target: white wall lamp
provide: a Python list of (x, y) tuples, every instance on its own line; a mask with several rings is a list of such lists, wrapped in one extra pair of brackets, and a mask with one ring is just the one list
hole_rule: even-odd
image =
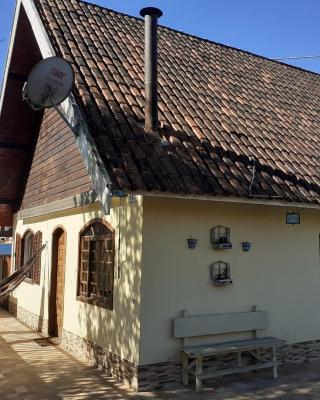
[(296, 212), (287, 212), (286, 215), (286, 224), (296, 225), (300, 224), (300, 213)]

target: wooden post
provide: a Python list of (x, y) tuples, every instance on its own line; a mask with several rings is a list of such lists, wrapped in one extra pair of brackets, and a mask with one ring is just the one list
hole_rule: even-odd
[(196, 375), (195, 373), (196, 379), (196, 393), (200, 393), (202, 390), (202, 357), (198, 357), (196, 360)]

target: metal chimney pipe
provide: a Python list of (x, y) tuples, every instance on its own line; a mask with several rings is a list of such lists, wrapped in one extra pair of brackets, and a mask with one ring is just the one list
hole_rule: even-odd
[(145, 129), (149, 132), (156, 132), (158, 127), (158, 80), (157, 76), (158, 64), (157, 55), (158, 51), (157, 47), (157, 32), (158, 20), (163, 14), (160, 9), (152, 7), (149, 7), (141, 9), (140, 14), (145, 20), (145, 102), (146, 100), (145, 109)]

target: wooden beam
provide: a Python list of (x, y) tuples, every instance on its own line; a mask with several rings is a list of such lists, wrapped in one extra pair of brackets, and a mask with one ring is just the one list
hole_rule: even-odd
[(15, 72), (10, 72), (8, 75), (8, 79), (22, 82), (26, 82), (28, 78), (28, 76), (24, 74), (14, 73)]
[(18, 212), (18, 217), (23, 219), (35, 217), (65, 210), (77, 207), (83, 206), (97, 202), (98, 198), (94, 190), (82, 193), (65, 199), (59, 200), (46, 204), (27, 209), (23, 209)]
[(28, 146), (27, 146), (23, 144), (8, 142), (1, 142), (0, 140), (0, 148), (9, 149), (19, 150), (23, 150), (23, 151), (28, 149)]
[(0, 205), (10, 205), (14, 204), (14, 200), (10, 199), (0, 198)]

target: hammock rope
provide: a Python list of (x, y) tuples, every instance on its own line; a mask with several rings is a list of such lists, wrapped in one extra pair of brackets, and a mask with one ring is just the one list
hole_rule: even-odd
[(20, 285), (34, 266), (36, 262), (40, 256), (46, 245), (44, 245), (38, 249), (32, 257), (20, 268), (8, 277), (0, 281), (0, 302), (4, 300), (8, 296)]

